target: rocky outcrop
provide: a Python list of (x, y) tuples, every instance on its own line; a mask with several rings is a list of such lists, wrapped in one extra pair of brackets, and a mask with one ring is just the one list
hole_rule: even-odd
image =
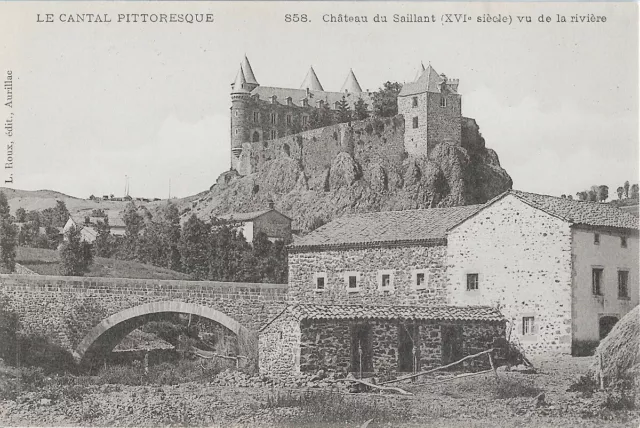
[(444, 143), (435, 147), (428, 156), (410, 156), (404, 150), (404, 127), (402, 115), (386, 120), (372, 119), (347, 125), (338, 125), (291, 137), (291, 151), (278, 151), (278, 155), (266, 152), (244, 153), (245, 156), (260, 160), (257, 172), (244, 176), (231, 172), (224, 173), (211, 188), (209, 193), (180, 207), (185, 218), (192, 213), (206, 219), (211, 215), (264, 209), (272, 200), (278, 210), (294, 219), (294, 229), (306, 231), (345, 213), (454, 206), (482, 203), (512, 187), (512, 180), (505, 170), (501, 168), (497, 154), (486, 146), (475, 120), (463, 118), (462, 145)]

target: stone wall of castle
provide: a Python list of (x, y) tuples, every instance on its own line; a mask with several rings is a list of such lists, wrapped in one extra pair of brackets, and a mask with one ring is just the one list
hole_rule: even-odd
[[(318, 251), (305, 253), (291, 251), (289, 255), (289, 276), (290, 300), (294, 302), (340, 304), (407, 304), (418, 305), (446, 303), (446, 246), (408, 246), (393, 248), (372, 248)], [(351, 274), (357, 276), (357, 290), (348, 289), (348, 278)], [(324, 275), (324, 289), (317, 289), (317, 275)], [(389, 275), (389, 286), (382, 286), (383, 275)], [(418, 285), (419, 274), (424, 274), (424, 285)]]
[(242, 175), (247, 175), (260, 169), (264, 162), (286, 156), (298, 161), (307, 177), (317, 176), (330, 168), (332, 160), (341, 152), (347, 152), (357, 159), (362, 166), (375, 162), (380, 164), (387, 171), (394, 169), (406, 156), (404, 146), (404, 121), (402, 115), (391, 118), (377, 119), (369, 119), (333, 125), (301, 132), (297, 134), (271, 140), (244, 144), (242, 153), (235, 163), (235, 169)]

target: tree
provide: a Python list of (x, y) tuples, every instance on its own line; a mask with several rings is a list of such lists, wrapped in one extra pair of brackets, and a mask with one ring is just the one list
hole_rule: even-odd
[(194, 279), (199, 280), (208, 278), (209, 268), (210, 242), (211, 236), (211, 226), (197, 217), (194, 213), (185, 223), (182, 229), (178, 247), (181, 255), (181, 263), (183, 271), (189, 275)]
[(125, 208), (123, 219), (125, 226), (125, 234), (118, 247), (118, 257), (128, 260), (138, 260), (139, 255), (138, 252), (139, 250), (140, 234), (144, 226), (144, 222), (142, 217), (138, 212), (136, 205), (132, 202), (129, 202)]
[(621, 186), (620, 185), (617, 189), (618, 200), (619, 199), (620, 201), (625, 193), (625, 189)]
[(319, 109), (313, 109), (310, 114), (309, 117), (307, 124), (307, 128), (310, 129), (314, 129), (323, 126), (322, 121), (322, 120)]
[(10, 273), (15, 271), (16, 248), (18, 232), (17, 227), (13, 222), (13, 220), (10, 214), (10, 208), (5, 193), (0, 191), (0, 267), (5, 273)]
[(594, 185), (587, 193), (588, 197), (587, 196), (587, 200), (593, 202), (597, 202), (598, 198), (598, 194), (597, 189)]
[(608, 198), (609, 197), (608, 192), (608, 186), (604, 185), (599, 185), (596, 190), (597, 194), (597, 200), (600, 202), (605, 202)]
[(60, 264), (61, 275), (68, 276), (82, 276), (87, 272), (89, 267), (93, 261), (93, 250), (91, 244), (81, 239), (80, 227), (72, 226), (67, 231), (65, 235), (65, 240), (60, 249), (60, 254), (61, 266)]
[(96, 256), (109, 258), (113, 255), (115, 242), (111, 233), (108, 217), (105, 217), (103, 221), (97, 221), (96, 227), (97, 235), (94, 243), (95, 251)]
[(357, 120), (363, 120), (369, 117), (368, 105), (366, 104), (362, 98), (359, 98), (354, 105), (354, 111), (353, 115), (356, 121)]
[(587, 201), (589, 196), (588, 193), (589, 192), (583, 191), (576, 193), (576, 197), (581, 201)]
[(19, 207), (16, 211), (15, 213), (16, 221), (22, 223), (26, 222), (27, 220), (27, 214), (25, 209), (21, 207)]
[(324, 102), (320, 110), (320, 114), (322, 126), (328, 126), (334, 124), (335, 120), (334, 118), (334, 114), (331, 109), (328, 103)]
[(338, 121), (339, 123), (343, 123), (351, 121), (351, 110), (349, 109), (349, 105), (345, 97), (343, 96), (341, 100), (337, 102), (338, 117)]
[(629, 198), (629, 188), (630, 186), (629, 181), (625, 181), (624, 186), (624, 193), (626, 198)]
[(377, 92), (373, 93), (373, 114), (379, 117), (390, 117), (394, 116), (398, 113), (397, 98), (402, 86), (402, 84), (395, 82), (393, 83), (388, 80)]
[(633, 184), (632, 186), (631, 184), (630, 198), (634, 199), (638, 199), (639, 197), (639, 188), (638, 184)]
[(178, 209), (174, 203), (168, 202), (162, 211), (163, 217), (161, 227), (163, 245), (166, 250), (164, 267), (175, 270), (180, 270), (180, 253), (178, 247), (181, 234), (180, 217)]

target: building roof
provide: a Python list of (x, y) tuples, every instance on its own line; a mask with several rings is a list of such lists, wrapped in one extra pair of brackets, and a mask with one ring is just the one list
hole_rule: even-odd
[(362, 213), (353, 215), (344, 216), (321, 227), (296, 241), (290, 248), (295, 249), (301, 249), (361, 246), (383, 246), (391, 244), (400, 244), (412, 242), (420, 242), (438, 245), (444, 245), (448, 229), (457, 224), (480, 209), (483, 205), (466, 206), (412, 210)]
[(242, 65), (241, 65), (233, 85), (233, 92), (231, 93), (249, 93), (249, 91), (247, 87), (246, 86), (247, 82), (245, 78), (244, 73), (242, 69)]
[(278, 318), (287, 313), (299, 320), (332, 320), (381, 319), (455, 321), (475, 321), (498, 322), (506, 320), (497, 308), (486, 306), (430, 306), (378, 305), (374, 306), (358, 305), (305, 304), (297, 304), (289, 306), (260, 329), (262, 331)]
[(352, 108), (360, 97), (371, 106), (371, 95), (363, 92), (357, 93), (352, 93), (320, 91), (310, 90), (308, 96), (306, 89), (280, 88), (275, 87), (258, 86), (252, 90), (251, 95), (257, 95), (262, 99), (266, 100), (275, 95), (278, 103), (286, 105), (286, 99), (290, 97), (294, 106), (303, 106), (302, 99), (308, 99), (309, 106), (315, 106), (315, 102), (321, 100), (326, 103), (333, 109), (336, 102), (340, 102), (343, 96)]
[(629, 213), (637, 217), (640, 215), (639, 212), (639, 205), (630, 205), (626, 206), (619, 206), (619, 210), (620, 209), (625, 212)]
[(300, 89), (305, 90), (307, 89), (317, 91), (324, 91), (324, 90), (312, 66), (311, 66), (302, 84), (301, 83)]
[(486, 205), (490, 205), (491, 203), (507, 194), (511, 194), (529, 205), (541, 210), (549, 214), (574, 224), (575, 225), (583, 225), (595, 227), (607, 227), (631, 229), (638, 229), (639, 225), (637, 217), (614, 206), (606, 203), (583, 201), (525, 192), (516, 190), (510, 190), (488, 202)]
[(362, 92), (361, 86), (358, 82), (352, 69), (350, 69), (349, 73), (345, 81), (340, 90), (341, 92), (360, 93)]
[(424, 72), (425, 70), (425, 68), (422, 62), (418, 68), (415, 76), (414, 81), (417, 81)]
[[(435, 69), (429, 64), (425, 70), (416, 81), (404, 84), (398, 96), (408, 96), (426, 92), (441, 93), (441, 84), (445, 81), (435, 70)], [(449, 90), (455, 91), (450, 85)]]
[(245, 55), (242, 63), (241, 64), (241, 69), (245, 78), (247, 83), (252, 84), (258, 84), (251, 66), (248, 59), (246, 55)]
[(256, 211), (244, 213), (234, 213), (224, 214), (216, 216), (216, 218), (225, 221), (233, 221), (242, 222), (254, 220), (259, 217), (265, 214), (273, 211), (282, 216), (290, 220), (290, 218), (279, 212), (274, 209), (265, 209), (267, 210)]

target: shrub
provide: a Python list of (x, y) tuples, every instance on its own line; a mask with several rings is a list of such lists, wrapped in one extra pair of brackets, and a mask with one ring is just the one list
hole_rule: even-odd
[(575, 341), (572, 345), (572, 356), (580, 357), (581, 356), (593, 356), (595, 351), (599, 344), (599, 341)]
[(25, 336), (27, 335), (19, 335), (20, 358), (21, 358), (20, 364), (29, 367), (37, 367), (42, 369), (45, 374), (58, 373), (74, 373), (76, 370), (75, 362), (70, 352), (58, 345), (50, 342), (47, 338), (41, 335)]
[(502, 377), (496, 386), (495, 395), (496, 397), (501, 399), (517, 397), (536, 397), (543, 389), (538, 388), (532, 380), (519, 378), (508, 378)]

